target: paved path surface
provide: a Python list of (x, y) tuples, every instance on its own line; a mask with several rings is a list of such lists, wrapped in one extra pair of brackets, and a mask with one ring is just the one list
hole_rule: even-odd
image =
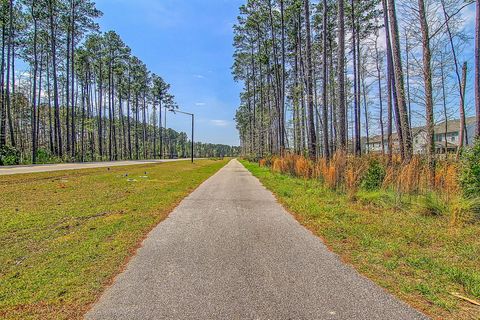
[(16, 166), (10, 166), (0, 167), (0, 176), (5, 175), (9, 175), (30, 173), (34, 173), (47, 172), (68, 170), (89, 169), (94, 168), (113, 167), (134, 165), (143, 164), (148, 164), (168, 162), (177, 161), (190, 161), (190, 159), (166, 159), (164, 160), (143, 160), (123, 161), (101, 162), (79, 163), (52, 164), (42, 165)]
[(310, 319), (383, 319), (390, 320), (427, 319), (425, 317), (396, 299), (340, 261), (338, 257), (329, 251), (321, 241), (304, 228), (276, 202), (273, 195), (237, 161), (233, 161), (203, 184), (177, 207), (169, 218), (155, 228), (144, 242), (141, 249), (89, 313), (86, 319)]

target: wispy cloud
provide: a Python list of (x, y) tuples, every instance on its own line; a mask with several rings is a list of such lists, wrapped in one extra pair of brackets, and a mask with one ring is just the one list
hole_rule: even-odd
[(203, 75), (199, 74), (194, 74), (193, 76), (198, 79), (205, 79), (207, 78)]
[(196, 102), (195, 105), (198, 106), (204, 106), (207, 104), (204, 102)]
[(225, 127), (229, 126), (230, 122), (226, 120), (210, 120), (210, 123), (215, 126), (224, 127)]

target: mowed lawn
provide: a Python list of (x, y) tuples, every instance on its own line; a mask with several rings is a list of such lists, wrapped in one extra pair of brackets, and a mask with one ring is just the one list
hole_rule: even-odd
[(171, 210), (187, 195), (226, 164), (227, 160), (202, 160), (192, 164), (185, 161), (157, 164), (31, 174), (0, 177), (0, 319), (79, 319), (122, 269), (148, 232), (168, 215)]
[(480, 221), (471, 221), (452, 225), (449, 217), (438, 217), (424, 216), (408, 208), (394, 209), (395, 204), (391, 193), (381, 191), (359, 193), (357, 202), (351, 202), (346, 195), (328, 190), (318, 181), (296, 178), (272, 172), (268, 169), (249, 162), (241, 162), (269, 189), (276, 195), (278, 200), (304, 225), (324, 240), (326, 244), (346, 262), (352, 265), (360, 272), (401, 299), (435, 319), (480, 320), (480, 307), (454, 295), (458, 294), (464, 298), (480, 301)]

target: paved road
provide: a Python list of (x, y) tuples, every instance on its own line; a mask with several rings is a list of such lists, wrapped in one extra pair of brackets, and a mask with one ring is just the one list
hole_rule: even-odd
[(101, 162), (77, 163), (52, 164), (42, 165), (16, 166), (10, 166), (0, 167), (0, 176), (5, 175), (9, 175), (31, 173), (49, 172), (56, 171), (71, 170), (86, 169), (97, 168), (110, 167), (125, 166), (141, 164), (148, 164), (168, 162), (177, 161), (190, 161), (190, 159), (166, 159), (164, 160), (143, 160), (123, 161)]
[(427, 319), (425, 317), (393, 297), (348, 266), (344, 265), (337, 256), (330, 252), (320, 240), (305, 229), (276, 202), (273, 195), (237, 161), (233, 160), (228, 165), (207, 181), (181, 203), (167, 219), (153, 230), (122, 274), (118, 276), (113, 285), (87, 315), (87, 319), (304, 319), (386, 319), (390, 320)]

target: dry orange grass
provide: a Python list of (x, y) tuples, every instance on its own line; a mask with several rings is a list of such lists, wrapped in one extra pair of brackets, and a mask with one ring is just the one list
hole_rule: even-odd
[(435, 179), (435, 188), (438, 190), (443, 190), (447, 193), (455, 193), (459, 190), (458, 179), (457, 180), (458, 174), (458, 170), (457, 165), (453, 163), (443, 162), (437, 167)]
[[(349, 156), (346, 152), (338, 151), (330, 160), (322, 159), (314, 162), (303, 156), (292, 154), (287, 154), (283, 157), (272, 157), (260, 160), (260, 166), (271, 167), (274, 172), (282, 173), (307, 179), (313, 178), (322, 181), (328, 189), (346, 191), (350, 197), (354, 197), (360, 186), (364, 174), (373, 160), (380, 162), (385, 169), (385, 175), (382, 185), (382, 189), (392, 189), (401, 194), (417, 194), (433, 190), (430, 186), (428, 164), (421, 156), (414, 156), (411, 161), (407, 163), (402, 162), (399, 155), (394, 155), (390, 162), (387, 157), (376, 155), (368, 155), (361, 157)], [(458, 180), (458, 170), (456, 164), (447, 160), (438, 160), (436, 168), (434, 190), (441, 193), (449, 201), (449, 194), (455, 194), (459, 191)]]
[(284, 159), (280, 158), (275, 158), (273, 161), (272, 170), (275, 172), (281, 173), (285, 173), (287, 167), (286, 162)]
[(345, 186), (347, 194), (350, 199), (355, 199), (355, 196), (360, 186), (363, 175), (365, 171), (368, 166), (368, 161), (363, 161), (359, 158), (351, 158), (348, 162), (345, 174)]
[(295, 175), (306, 179), (311, 178), (312, 170), (311, 162), (304, 157), (299, 157), (295, 159)]
[(404, 194), (412, 194), (417, 192), (422, 189), (421, 186), (426, 184), (425, 172), (425, 168), (419, 157), (413, 157), (411, 161), (407, 163), (402, 163), (392, 162), (386, 171), (386, 175), (382, 185), (384, 189), (392, 188), (398, 192)]

